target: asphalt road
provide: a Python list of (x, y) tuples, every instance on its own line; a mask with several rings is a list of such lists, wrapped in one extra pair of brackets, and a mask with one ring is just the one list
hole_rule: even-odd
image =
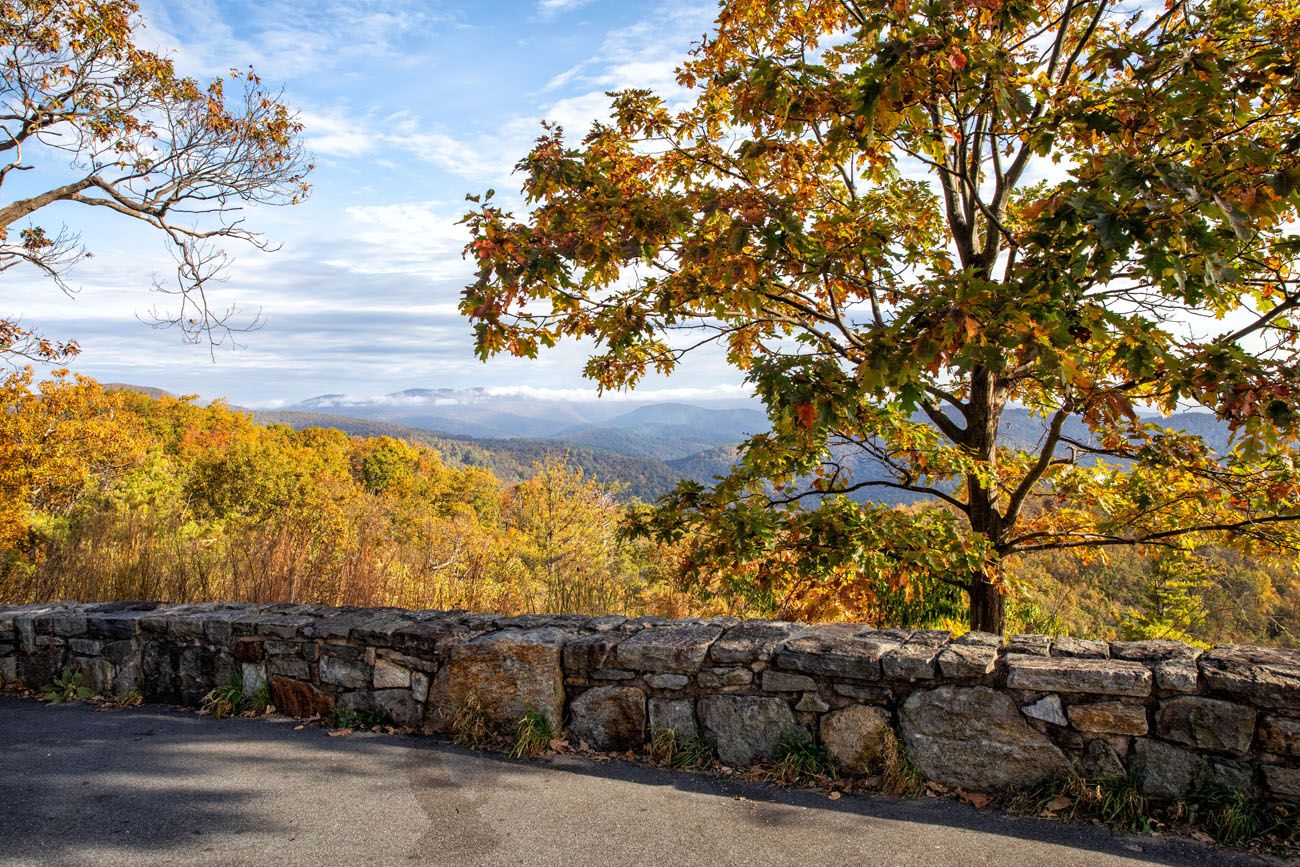
[(429, 738), (360, 734), (331, 738), (317, 726), (294, 732), (291, 720), (216, 720), (154, 707), (96, 713), (85, 705), (53, 706), (3, 697), (0, 701), (0, 864), (81, 865), (209, 864), (254, 865), (326, 864), (571, 865), (980, 865), (1225, 865), (1262, 863), (1178, 839), (1119, 836), (1094, 828), (979, 811), (948, 801), (845, 797), (831, 802), (823, 793), (786, 791), (695, 774), (663, 772), (623, 762), (598, 762), (567, 756), (524, 762), (464, 751)]

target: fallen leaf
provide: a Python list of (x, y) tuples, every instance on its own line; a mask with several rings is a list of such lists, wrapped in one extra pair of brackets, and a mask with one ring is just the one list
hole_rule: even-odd
[(294, 732), (295, 731), (300, 731), (305, 729), (305, 725), (301, 724), (300, 724), (293, 727)]
[(1074, 799), (1068, 796), (1061, 795), (1054, 798), (1045, 805), (1047, 810), (1053, 812), (1057, 812), (1065, 809), (1073, 805)]
[(331, 730), (327, 733), (331, 737), (338, 737), (353, 734), (353, 728), (344, 728), (340, 729)]
[(978, 809), (982, 809), (992, 801), (992, 796), (986, 793), (980, 792), (967, 792), (959, 790), (958, 795), (962, 801)]
[(927, 781), (926, 786), (927, 790), (937, 795), (948, 794), (951, 790), (947, 787), (934, 781)]
[(837, 791), (831, 791), (827, 796), (829, 800), (837, 800), (841, 798), (841, 793)]

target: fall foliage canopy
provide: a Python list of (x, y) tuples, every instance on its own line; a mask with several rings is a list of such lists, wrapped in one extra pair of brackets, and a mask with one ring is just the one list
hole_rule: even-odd
[[(473, 321), (479, 353), (531, 356), (567, 337), (595, 343), (586, 373), (604, 388), (634, 387), (648, 371), (673, 372), (696, 345), (718, 342), (764, 400), (774, 429), (745, 443), (738, 468), (711, 489), (688, 483), (641, 518), (638, 528), (666, 539), (692, 538), (694, 574), (720, 575), (759, 599), (799, 581), (851, 609), (886, 582), (903, 590), (936, 573), (969, 596), (972, 627), (1002, 630), (1008, 558), (1065, 550), (1149, 546), (1188, 551), (1210, 542), (1295, 550), (1300, 489), (1293, 448), (1298, 429), (1296, 207), (1300, 200), (1300, 5), (1272, 0), (1173, 0), (1156, 8), (1096, 0), (724, 0), (715, 28), (678, 71), (690, 99), (683, 109), (644, 89), (614, 94), (612, 115), (575, 144), (551, 126), (519, 165), (528, 212), (517, 217), (484, 195), (466, 217), (479, 278), (465, 290), (461, 309)], [(1222, 454), (1192, 435), (1159, 429), (1142, 414), (1200, 407), (1230, 424), (1235, 438)], [(852, 502), (844, 495), (875, 486), (927, 494), (935, 506), (903, 512)], [(1013, 403), (1042, 419), (1037, 443), (1007, 442), (1000, 421)]]

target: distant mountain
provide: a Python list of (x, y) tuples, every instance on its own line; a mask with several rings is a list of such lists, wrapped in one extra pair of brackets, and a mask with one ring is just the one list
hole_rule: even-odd
[(629, 399), (581, 400), (551, 399), (509, 389), (412, 388), (370, 398), (327, 393), (287, 406), (284, 410), (322, 412), (358, 418), (373, 419), (462, 436), (481, 438), (563, 438), (584, 436), (588, 430), (602, 427), (635, 428), (649, 424), (682, 424), (700, 427), (704, 437), (703, 446), (740, 438), (743, 427), (756, 423), (765, 429), (765, 415), (748, 401), (719, 401), (717, 408)]
[(175, 396), (169, 392), (155, 387), (137, 385), (126, 383), (109, 382), (100, 384), (107, 391), (126, 391), (140, 393), (156, 399)]
[(284, 424), (296, 429), (319, 427), (336, 429), (355, 436), (385, 436), (426, 446), (439, 452), (444, 461), (454, 466), (475, 466), (487, 468), (504, 481), (514, 483), (530, 477), (535, 464), (553, 455), (562, 455), (569, 464), (582, 468), (586, 474), (599, 480), (625, 486), (625, 496), (646, 500), (651, 500), (672, 489), (681, 477), (678, 471), (661, 461), (643, 459), (587, 448), (576, 447), (554, 440), (519, 438), (500, 440), (459, 437), (389, 422), (298, 410), (246, 410), (261, 424)]
[[(768, 430), (766, 415), (752, 404), (708, 406), (677, 402), (635, 404), (625, 401), (585, 402), (491, 393), (485, 389), (410, 389), (374, 398), (354, 398), (337, 394), (320, 395), (283, 410), (253, 412), (264, 423), (333, 427), (357, 435), (385, 435), (422, 443), (438, 450), (450, 464), (488, 467), (508, 483), (528, 477), (535, 463), (552, 454), (565, 454), (569, 461), (600, 480), (624, 484), (627, 495), (650, 500), (672, 489), (680, 478), (707, 483), (729, 471), (737, 456), (737, 445), (749, 436)], [(1045, 434), (1045, 420), (1014, 406), (1004, 412), (1001, 429), (1005, 444), (1032, 451), (1040, 446)], [(1201, 435), (1212, 449), (1224, 450), (1229, 442), (1227, 428), (1208, 413), (1181, 413), (1155, 423)], [(888, 478), (883, 468), (856, 449), (845, 448), (840, 456), (857, 482)], [(925, 496), (881, 487), (868, 487), (854, 493), (855, 499), (893, 505), (917, 501)], [(1091, 439), (1082, 421), (1072, 418), (1065, 427), (1065, 436), (1080, 441)]]

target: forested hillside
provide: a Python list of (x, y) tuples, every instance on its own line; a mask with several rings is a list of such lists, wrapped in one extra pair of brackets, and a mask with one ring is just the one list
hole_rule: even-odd
[[(30, 372), (11, 374), (0, 389), (0, 600), (155, 598), (174, 601), (240, 599), (532, 612), (617, 612), (677, 616), (725, 613), (961, 629), (966, 603), (935, 566), (903, 587), (863, 576), (846, 588), (799, 580), (756, 594), (743, 573), (720, 573), (686, 584), (681, 566), (691, 539), (664, 545), (620, 533), (638, 500), (613, 495), (634, 459), (573, 449), (564, 452), (545, 439), (469, 443), (381, 422), (308, 414), (250, 415), (219, 404), (208, 406), (64, 374), (35, 385)], [(1249, 558), (1214, 548), (1144, 555), (1122, 547), (1102, 555), (1015, 559), (1007, 569), (1012, 629), (1081, 635), (1176, 638), (1203, 643), (1242, 641), (1296, 645), (1300, 628), (1300, 572), (1284, 558)], [(914, 504), (879, 513), (922, 522), (941, 518), (943, 510)], [(669, 484), (668, 475), (706, 473), (709, 463), (667, 463), (654, 484)], [(736, 452), (726, 445), (706, 455), (716, 465), (728, 463)], [(503, 460), (504, 478), (476, 463)]]

